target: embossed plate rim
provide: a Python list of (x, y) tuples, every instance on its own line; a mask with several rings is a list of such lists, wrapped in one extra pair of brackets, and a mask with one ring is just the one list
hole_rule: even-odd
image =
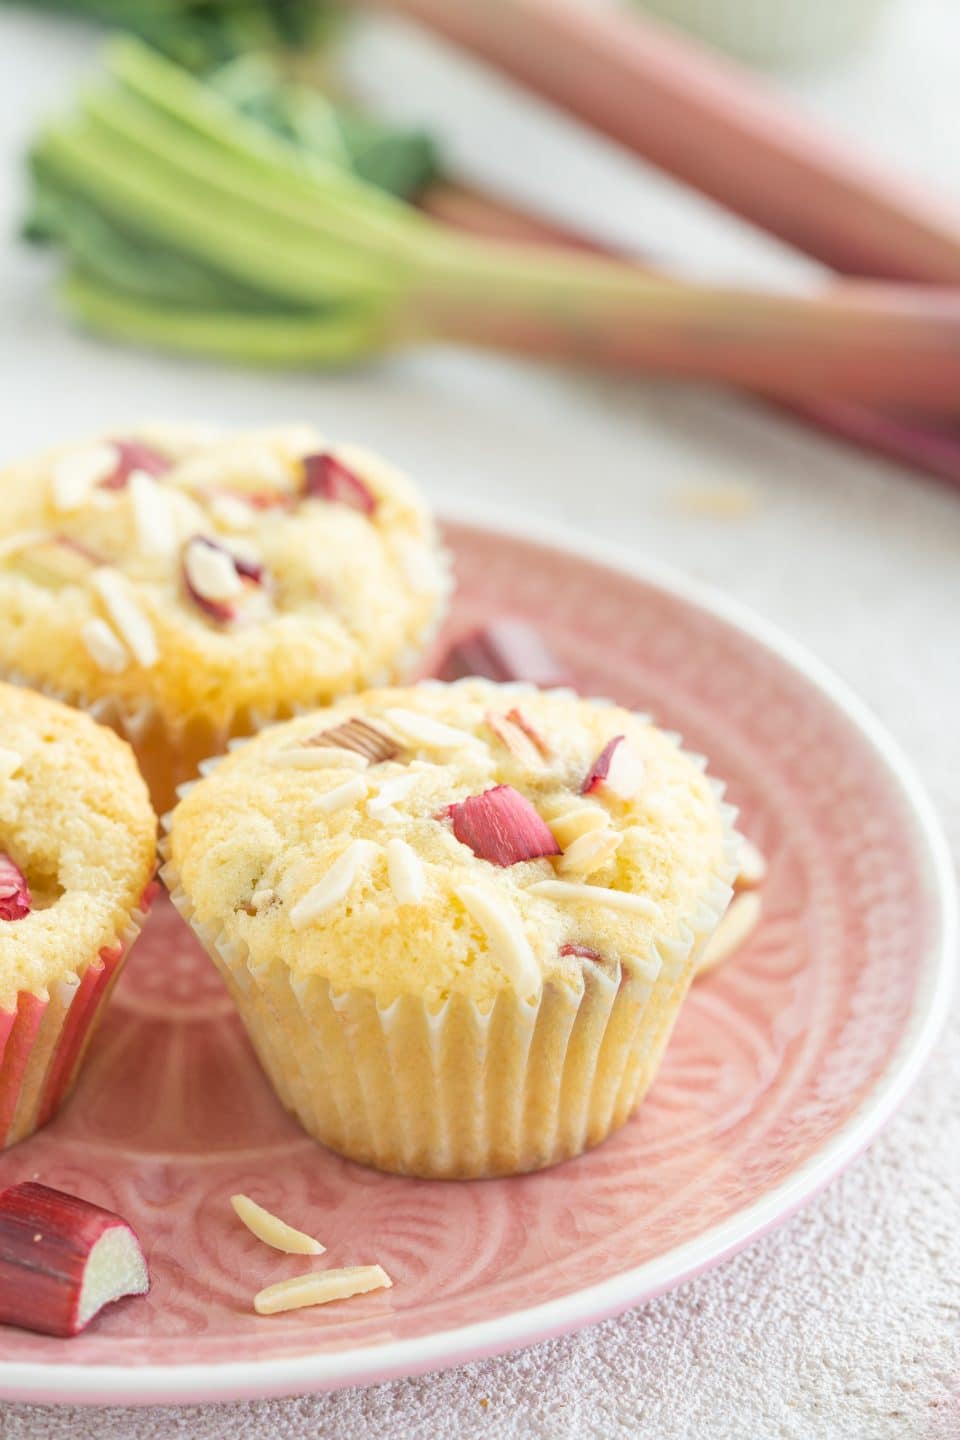
[(656, 588), (705, 611), (743, 633), (787, 664), (843, 713), (882, 764), (889, 780), (898, 787), (914, 821), (913, 840), (930, 888), (935, 931), (927, 953), (918, 959), (920, 970), (913, 1009), (890, 1061), (868, 1097), (837, 1132), (788, 1178), (735, 1215), (693, 1239), (615, 1277), (505, 1317), (349, 1351), (230, 1363), (118, 1366), (0, 1362), (0, 1397), (38, 1402), (93, 1404), (168, 1404), (260, 1398), (374, 1383), (451, 1366), (535, 1343), (601, 1320), (660, 1294), (730, 1256), (784, 1220), (815, 1195), (874, 1139), (915, 1081), (941, 1030), (952, 991), (958, 927), (957, 897), (950, 852), (936, 812), (909, 759), (856, 693), (811, 652), (740, 602), (668, 565), (634, 555), (626, 545), (583, 537), (565, 525), (516, 512), (509, 526), (474, 503), (443, 507), (448, 521), (568, 552)]

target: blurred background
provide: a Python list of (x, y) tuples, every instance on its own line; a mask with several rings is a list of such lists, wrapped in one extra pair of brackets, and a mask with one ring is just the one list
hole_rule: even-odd
[[(135, 195), (104, 206), (91, 176), (111, 176), (124, 159), (136, 178), (158, 169), (149, 150), (124, 154), (124, 126), (144, 117), (143, 94), (180, 76), (198, 93), (216, 90), (216, 114), (250, 151), (251, 126), (315, 159), (323, 173), (307, 203), (315, 215), (340, 214), (330, 174), (360, 170), (365, 198), (375, 182), (410, 196), (471, 193), (567, 230), (701, 284), (819, 294), (829, 274), (820, 263), (674, 179), (385, 4), (377, 13), (294, 0), (61, 0), (51, 3), (0, 3), (0, 344), (4, 455), (147, 416), (273, 422), (302, 417), (381, 449), (423, 481), (440, 509), (475, 507), (521, 529), (558, 520), (687, 568), (736, 592), (802, 636), (865, 691), (909, 746), (934, 768), (943, 749), (938, 706), (917, 708), (912, 696), (943, 687), (943, 621), (960, 602), (960, 504), (955, 490), (732, 389), (587, 365), (561, 366), (437, 339), (382, 355), (361, 322), (333, 368), (280, 351), (265, 366), (230, 348), (212, 359), (177, 351), (198, 343), (195, 331), (157, 334), (157, 315), (192, 318), (234, 307), (284, 322), (300, 304), (217, 271), (198, 248), (196, 225), (212, 222), (214, 248), (248, 232), (200, 196), (183, 231), (160, 231)], [(748, 74), (854, 158), (905, 177), (927, 201), (960, 207), (960, 94), (955, 83), (960, 17), (952, 0), (777, 0), (649, 0), (660, 15), (764, 64)], [(80, 278), (93, 277), (97, 303), (134, 302), (123, 336), (97, 333), (104, 315), (63, 299), (69, 261)], [(130, 102), (105, 55), (105, 32), (133, 28), (152, 45), (119, 56), (120, 69), (167, 65), (133, 77), (145, 89)], [(375, 222), (364, 212), (333, 256), (350, 270)], [(916, 424), (946, 444), (948, 472), (955, 466), (951, 416), (942, 407)], [(912, 683), (886, 685), (879, 653), (901, 655)], [(267, 224), (263, 267), (284, 286), (289, 268), (274, 261)], [(314, 307), (321, 316), (372, 314), (361, 305)], [(587, 15), (629, 8), (595, 0)], [(710, 131), (701, 127), (696, 148), (710, 153)], [(378, 251), (374, 273), (394, 274)], [(193, 153), (174, 133), (173, 155)], [(863, 645), (865, 629), (883, 645)]]

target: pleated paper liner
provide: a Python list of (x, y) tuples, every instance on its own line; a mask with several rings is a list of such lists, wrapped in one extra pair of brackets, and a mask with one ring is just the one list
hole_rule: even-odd
[(5, 1148), (29, 1136), (53, 1118), (72, 1090), (87, 1050), (130, 949), (140, 933), (157, 886), (153, 881), (121, 932), (86, 963), (50, 984), (44, 993), (19, 992), (15, 1009), (0, 1012), (0, 1147)]
[(255, 963), (246, 947), (216, 927), (199, 922), (163, 841), (163, 877), (173, 901), (222, 974), (260, 1060), (282, 1102), (314, 1138), (344, 1156), (386, 1171), (429, 1178), (478, 1178), (529, 1172), (570, 1159), (602, 1141), (628, 1119), (651, 1085), (705, 945), (729, 903), (739, 840), (733, 829), (735, 810), (720, 804), (727, 837), (723, 857), (682, 934), (654, 937), (646, 953), (616, 972), (586, 960), (577, 991), (547, 981), (533, 1001), (504, 989), (487, 1009), (457, 993), (434, 1010), (414, 994), (400, 994), (385, 1004), (366, 988), (334, 989), (322, 975), (295, 980), (282, 963)]
[[(146, 698), (134, 706), (114, 695), (92, 696), (49, 683), (25, 672), (9, 671), (0, 677), (13, 684), (36, 690), (82, 711), (119, 733), (131, 745), (149, 789), (154, 808), (161, 814), (175, 804), (178, 787), (196, 776), (204, 759), (223, 753), (231, 740), (250, 736), (266, 726), (343, 699), (350, 691), (326, 695), (318, 682), (318, 694), (308, 705), (291, 705), (280, 701), (270, 706), (234, 708), (222, 721), (201, 712), (171, 720)], [(401, 683), (409, 678), (432, 642), (443, 619), (449, 586), (448, 568), (442, 568), (445, 578), (438, 599), (438, 610), (420, 639), (397, 654), (392, 663), (366, 679), (369, 687)]]

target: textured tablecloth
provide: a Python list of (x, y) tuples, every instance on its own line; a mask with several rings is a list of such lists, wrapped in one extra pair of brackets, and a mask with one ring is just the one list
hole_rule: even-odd
[[(43, 438), (142, 414), (317, 419), (321, 425), (381, 446), (421, 477), (436, 498), (479, 495), (505, 512), (547, 513), (672, 561), (734, 592), (803, 639), (859, 689), (915, 758), (945, 818), (955, 850), (960, 846), (960, 497), (843, 451), (741, 401), (685, 390), (545, 376), (532, 369), (453, 354), (433, 354), (347, 378), (236, 375), (116, 350), (70, 334), (52, 314), (42, 266), (8, 243), (0, 261), (2, 450), (10, 454)], [(921, 1083), (875, 1146), (798, 1217), (724, 1266), (623, 1317), (530, 1350), (438, 1375), (321, 1397), (193, 1409), (80, 1411), (16, 1405), (0, 1408), (4, 1440), (161, 1437), (397, 1437), (654, 1437), (658, 1440), (897, 1440), (960, 1437), (960, 1024), (955, 1017)], [(431, 76), (431, 113), (447, 113), (463, 158), (477, 170), (536, 187), (542, 198), (569, 212), (586, 200), (607, 230), (726, 274), (784, 273), (790, 267), (774, 249), (542, 115), (453, 68), (438, 83), (426, 48), (395, 38), (367, 42), (372, 63), (388, 56), (409, 114), (421, 106)], [(796, 86), (811, 105), (960, 194), (960, 18), (954, 0), (907, 0), (872, 52), (845, 71)], [(0, 17), (0, 164), (16, 153), (37, 114), (57, 103), (86, 46), (82, 32), (5, 12)], [(736, 486), (740, 513), (722, 518), (704, 506), (705, 491), (727, 502)], [(0, 222), (13, 219), (18, 197), (0, 183)]]

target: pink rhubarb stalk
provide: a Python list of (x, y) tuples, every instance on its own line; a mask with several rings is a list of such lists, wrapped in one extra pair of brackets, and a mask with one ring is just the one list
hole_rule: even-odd
[(413, 18), (726, 207), (841, 273), (947, 285), (960, 283), (960, 214), (955, 207), (889, 173), (885, 167), (824, 132), (748, 72), (643, 17), (637, 5), (562, 0), (354, 0)]

